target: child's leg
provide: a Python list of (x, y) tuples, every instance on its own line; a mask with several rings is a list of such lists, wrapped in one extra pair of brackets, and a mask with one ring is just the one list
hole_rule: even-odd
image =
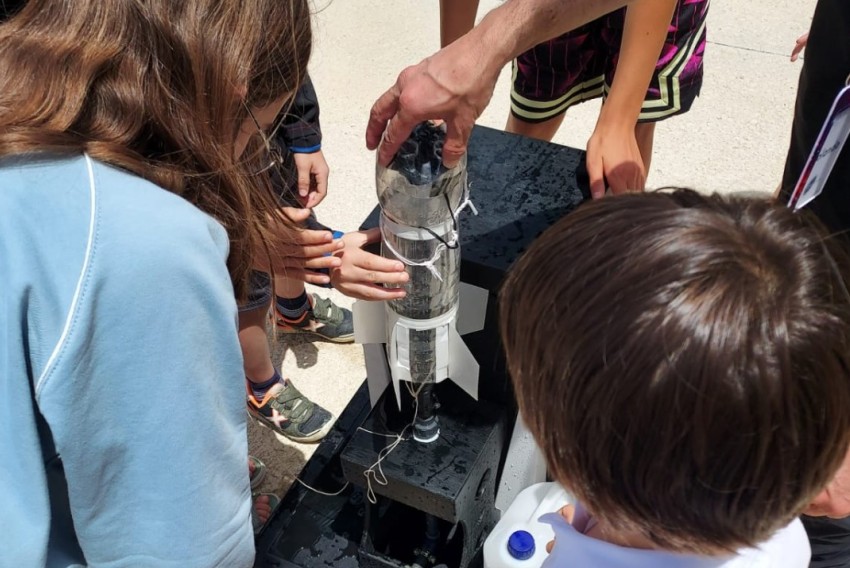
[(551, 140), (563, 122), (565, 114), (561, 113), (555, 117), (542, 122), (529, 122), (519, 119), (513, 114), (509, 115), (505, 130), (509, 132), (547, 141)]
[(445, 47), (471, 30), (475, 23), (479, 2), (479, 0), (440, 0), (440, 27), (441, 47)]
[(284, 277), (276, 277), (274, 283), (274, 289), (276, 297), (283, 299), (294, 299), (306, 294), (306, 289), (305, 284), (303, 281), (296, 279)]
[(251, 383), (262, 383), (271, 379), (276, 373), (271, 357), (266, 328), (268, 315), (269, 303), (259, 308), (248, 311), (239, 311), (239, 340), (243, 355), (245, 375)]
[(643, 122), (637, 124), (635, 128), (635, 134), (636, 140), (644, 165), (647, 176), (648, 178), (652, 159), (653, 146), (654, 142), (655, 122)]
[(322, 298), (315, 294), (308, 294), (303, 281), (282, 277), (276, 277), (274, 286), (275, 294), (275, 320), (279, 329), (286, 333), (309, 332), (326, 340), (338, 343), (351, 343), (354, 339), (352, 314), (350, 310), (339, 307), (331, 299)]
[(333, 417), (328, 411), (311, 401), (297, 390), (291, 382), (281, 377), (272, 362), (267, 333), (268, 316), (272, 293), (268, 276), (262, 273), (253, 273), (248, 303), (239, 310), (239, 338), (243, 356), (245, 374), (248, 381), (248, 410), (250, 414), (281, 435), (298, 442), (314, 442), (322, 439), (332, 426)]

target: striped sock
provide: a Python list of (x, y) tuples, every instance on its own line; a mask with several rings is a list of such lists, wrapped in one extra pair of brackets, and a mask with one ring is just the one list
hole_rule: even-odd
[(288, 320), (297, 320), (303, 316), (311, 307), (310, 299), (306, 291), (297, 297), (292, 299), (276, 296), (276, 305), (278, 312)]
[(277, 370), (275, 370), (274, 375), (269, 379), (259, 383), (251, 382), (251, 388), (254, 398), (258, 401), (262, 401), (267, 392), (276, 384), (283, 380)]

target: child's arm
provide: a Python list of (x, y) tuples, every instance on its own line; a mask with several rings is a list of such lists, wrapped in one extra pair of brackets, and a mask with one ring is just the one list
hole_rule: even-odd
[(367, 245), (380, 241), (380, 228), (374, 228), (369, 230), (346, 233), (341, 239), (345, 244), (344, 248), (334, 254), (342, 261), (339, 266), (330, 270), (330, 276), (333, 287), (349, 297), (367, 300), (390, 300), (403, 298), (405, 294), (404, 288), (385, 287), (382, 285), (403, 285), (410, 279), (402, 262), (377, 255), (362, 249)]
[(319, 103), (311, 80), (308, 75), (296, 94), (283, 119), (282, 126), (277, 136), (278, 142), (292, 153), (298, 175), (298, 194), (303, 208), (313, 208), (326, 197), (329, 168), (321, 150), (322, 137), (319, 116)]
[(644, 189), (646, 175), (644, 164), (635, 137), (635, 129), (642, 105), (666, 37), (676, 4), (676, 0), (637, 0), (627, 8), (619, 59), (611, 90), (602, 108), (595, 130), (588, 143), (587, 150), (587, 164), (593, 198), (604, 196), (606, 180), (614, 193)]
[(298, 189), (299, 201), (304, 208), (311, 209), (316, 206), (326, 197), (329, 173), (329, 167), (321, 150), (310, 153), (292, 153), (298, 176)]

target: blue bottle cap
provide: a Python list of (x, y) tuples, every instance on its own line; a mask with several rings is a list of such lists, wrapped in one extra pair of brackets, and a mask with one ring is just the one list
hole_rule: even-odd
[(534, 537), (527, 531), (520, 530), (512, 533), (508, 540), (508, 550), (510, 555), (514, 558), (520, 560), (525, 560), (530, 558), (534, 555), (535, 549), (535, 544)]

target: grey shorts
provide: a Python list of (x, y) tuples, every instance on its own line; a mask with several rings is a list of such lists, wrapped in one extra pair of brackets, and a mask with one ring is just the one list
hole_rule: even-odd
[(272, 299), (273, 289), (270, 274), (259, 271), (252, 271), (250, 276), (248, 297), (245, 303), (241, 304), (238, 308), (240, 313), (252, 311), (264, 308), (268, 308)]

